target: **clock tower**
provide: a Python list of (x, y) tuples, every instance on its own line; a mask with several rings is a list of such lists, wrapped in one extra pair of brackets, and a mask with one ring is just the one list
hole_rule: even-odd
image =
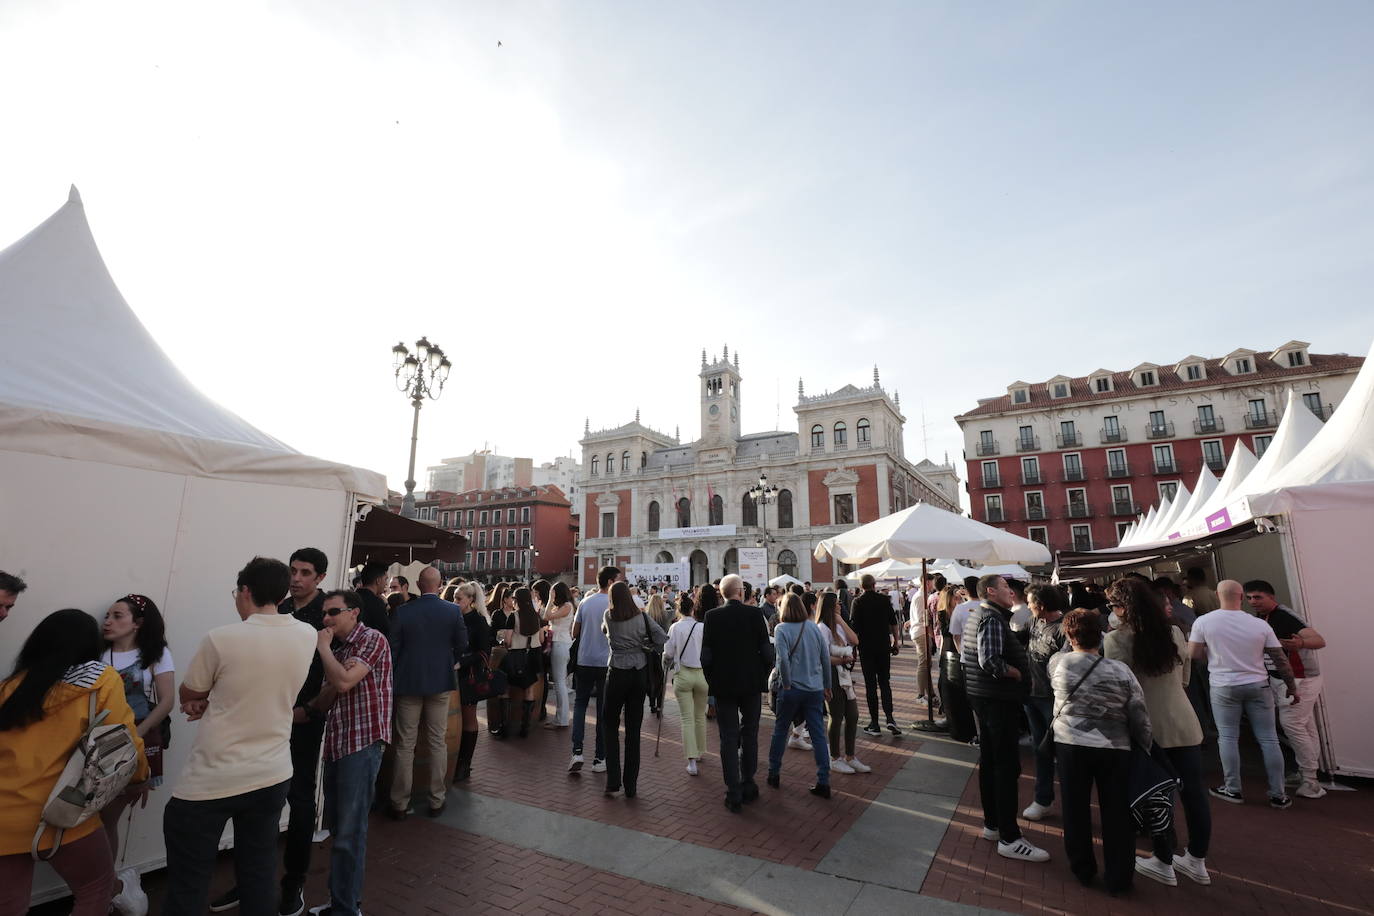
[(737, 351), (732, 364), (727, 346), (719, 359), (709, 362), (703, 349), (700, 377), (700, 411), (701, 432), (699, 449), (725, 448), (732, 454), (741, 430), (740, 415), (741, 380)]

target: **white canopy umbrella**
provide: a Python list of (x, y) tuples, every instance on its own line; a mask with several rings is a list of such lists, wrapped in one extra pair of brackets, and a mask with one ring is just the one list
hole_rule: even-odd
[(979, 567), (968, 567), (953, 560), (938, 560), (928, 566), (929, 573), (944, 575), (948, 581), (961, 582), (970, 576), (979, 577), (986, 575), (999, 575), (1027, 581), (1031, 578), (1029, 572), (1017, 564), (1003, 564)]
[(888, 559), (873, 565), (859, 568), (846, 575), (846, 579), (856, 583), (865, 574), (872, 575), (879, 580), (906, 580), (919, 579), (923, 573), (920, 564), (912, 564), (897, 560)]
[(802, 581), (788, 574), (781, 574), (768, 581), (770, 586), (784, 587), (784, 588), (793, 584), (804, 584)]
[(895, 559), (915, 563), (927, 558), (958, 557), (988, 563), (1049, 563), (1052, 559), (1049, 549), (1040, 543), (1005, 532), (975, 520), (951, 513), (923, 502), (820, 542), (813, 551), (817, 560), (830, 556), (843, 562), (856, 563), (872, 559)]

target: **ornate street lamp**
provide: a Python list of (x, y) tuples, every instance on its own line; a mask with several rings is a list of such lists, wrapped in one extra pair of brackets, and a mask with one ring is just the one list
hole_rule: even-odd
[(423, 337), (415, 343), (415, 354), (411, 353), (403, 343), (398, 343), (392, 350), (394, 361), (394, 372), (397, 388), (410, 398), (414, 410), (406, 490), (400, 514), (408, 518), (416, 517), (414, 490), (416, 483), (414, 477), (420, 410), (426, 398), (436, 401), (441, 394), (452, 365), (440, 347)]
[[(747, 491), (747, 495), (754, 499), (758, 507), (763, 529), (762, 536), (756, 540), (756, 546), (765, 548), (773, 542), (768, 533), (766, 505), (777, 500), (776, 495), (779, 491), (777, 486), (768, 484), (768, 479), (766, 473), (761, 473), (757, 484)], [(765, 579), (768, 579), (768, 557), (766, 552), (765, 557)]]

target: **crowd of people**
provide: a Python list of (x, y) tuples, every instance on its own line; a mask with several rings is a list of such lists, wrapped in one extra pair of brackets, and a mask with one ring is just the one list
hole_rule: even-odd
[[(451, 696), (458, 691), (462, 726), (452, 783), (472, 777), (483, 702), (491, 740), (525, 739), (537, 720), (547, 729), (568, 729), (570, 778), (584, 776), (587, 709), (595, 713), (591, 766), (608, 798), (638, 796), (644, 714), (661, 715), (667, 689), (677, 698), (687, 778), (701, 776), (711, 720), (715, 719), (725, 808), (736, 814), (758, 799), (759, 737), (765, 700), (774, 712), (764, 783), (780, 791), (786, 749), (810, 750), (816, 767), (807, 792), (828, 799), (832, 772), (856, 777), (872, 771), (855, 753), (860, 711), (855, 666), (863, 677), (867, 735), (899, 737), (889, 667), (910, 636), (917, 650), (919, 698), (942, 714), (951, 737), (977, 745), (984, 834), (1004, 857), (1042, 863), (1051, 855), (1022, 836), (1018, 821), (1046, 818), (1059, 794), (1068, 866), (1087, 885), (1097, 874), (1089, 809), (1094, 786), (1101, 812), (1104, 886), (1112, 894), (1128, 890), (1136, 873), (1173, 886), (1179, 873), (1205, 885), (1212, 799), (1240, 803), (1239, 725), (1247, 717), (1263, 752), (1271, 807), (1289, 808), (1275, 718), (1295, 751), (1302, 797), (1321, 797), (1313, 704), (1322, 686), (1316, 653), (1325, 642), (1260, 580), (1207, 587), (1198, 569), (1183, 587), (1130, 575), (1105, 587), (1030, 585), (996, 575), (951, 584), (934, 575), (921, 590), (882, 589), (865, 574), (855, 595), (843, 580), (818, 592), (807, 584), (757, 589), (736, 574), (687, 590), (627, 583), (620, 568), (606, 566), (586, 595), (562, 582), (501, 583), (491, 588), (425, 567), (413, 585), (378, 562), (362, 566), (349, 589), (324, 591), (329, 560), (309, 546), (283, 562), (258, 556), (239, 570), (231, 596), (240, 621), (207, 632), (178, 681), (160, 610), (148, 596), (129, 594), (111, 603), (101, 624), (80, 609), (54, 611), (36, 625), (0, 689), (0, 916), (26, 911), (35, 853), (42, 853), (71, 887), (75, 914), (147, 913), (136, 869), (115, 870), (121, 819), (161, 786), (174, 706), (199, 727), (162, 817), (168, 864), (164, 913), (301, 914), (322, 789), (324, 822), (331, 834), (328, 899), (310, 912), (358, 914), (363, 894), (369, 812), (376, 806), (398, 821), (414, 813), (416, 750), (423, 745), (425, 814), (442, 815), (450, 782), (446, 737)], [(111, 723), (125, 724), (140, 758), (129, 787), (94, 818), (60, 834), (33, 831), (72, 746), (89, 727), (90, 695)], [(1142, 753), (1177, 780), (1188, 836), (1180, 845), (1168, 811), (1133, 812), (1130, 780)], [(217, 893), (210, 887), (219, 838), (233, 822), (236, 885)], [(1030, 806), (1019, 805), (1020, 743), (1027, 732), (1034, 748), (1035, 782)], [(1224, 784), (1205, 786), (1201, 745), (1215, 728)], [(0, 621), (14, 608), (26, 583), (0, 571)], [(290, 809), (279, 882), (275, 859), (282, 806)], [(1134, 856), (1136, 825), (1150, 827), (1153, 855)], [(388, 745), (392, 773), (377, 788)]]

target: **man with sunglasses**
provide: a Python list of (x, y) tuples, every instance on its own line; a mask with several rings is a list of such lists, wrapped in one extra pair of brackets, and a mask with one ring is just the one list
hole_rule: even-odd
[(1280, 699), (1278, 703), (1278, 718), (1288, 744), (1292, 747), (1301, 776), (1301, 784), (1295, 794), (1305, 798), (1321, 798), (1327, 793), (1316, 777), (1321, 754), (1315, 716), (1315, 705), (1322, 688), (1322, 679), (1316, 652), (1326, 646), (1326, 640), (1291, 609), (1277, 601), (1273, 587), (1267, 580), (1248, 580), (1244, 586), (1246, 600), (1259, 617), (1269, 623), (1286, 655), (1296, 683), (1296, 693), (1300, 701), (1295, 704), (1283, 702), (1288, 697), (1287, 688), (1271, 660), (1266, 658), (1271, 688)]
[(391, 649), (383, 633), (360, 622), (361, 600), (354, 590), (328, 591), (323, 600), (324, 627), (318, 632), (317, 649), (325, 680), (336, 696), (328, 713), (324, 739), (324, 789), (326, 820), (331, 826), (333, 837), (329, 878), (330, 904), (310, 910), (318, 914), (359, 914), (366, 857), (368, 817), (372, 805), (377, 774), (390, 735), (393, 687)]

